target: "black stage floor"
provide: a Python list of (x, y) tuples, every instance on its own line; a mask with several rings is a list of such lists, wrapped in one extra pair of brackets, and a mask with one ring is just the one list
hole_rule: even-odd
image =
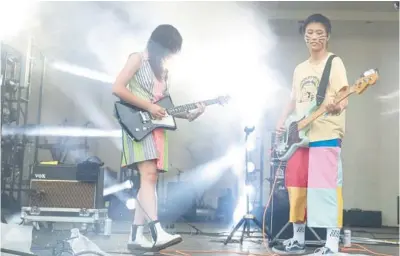
[[(225, 246), (223, 242), (231, 230), (230, 226), (211, 223), (194, 223), (197, 228), (201, 230), (204, 234), (196, 234), (196, 230), (184, 223), (177, 223), (171, 232), (182, 233), (184, 241), (181, 243), (164, 251), (165, 255), (195, 256), (201, 255), (273, 255), (273, 253), (266, 248), (262, 241), (261, 234), (255, 232), (249, 238), (245, 237), (242, 247), (238, 242), (241, 232), (237, 232), (234, 238), (234, 241)], [(126, 244), (128, 237), (128, 232), (130, 224), (127, 222), (113, 222), (113, 231), (111, 237), (107, 238), (102, 236), (87, 234), (87, 237), (111, 256), (124, 255), (133, 255), (126, 251)], [(366, 229), (355, 229), (351, 231), (353, 237), (359, 237), (392, 240), (399, 240), (398, 228)], [(58, 239), (62, 239), (69, 236), (69, 232), (40, 230), (34, 232), (33, 245), (38, 248), (55, 243)], [(399, 254), (399, 247), (387, 245), (362, 245), (380, 256), (391, 255), (395, 256)], [(355, 251), (348, 254), (375, 255), (371, 252)], [(53, 255), (48, 251), (43, 250), (35, 252), (42, 256)], [(312, 253), (316, 248), (310, 247), (308, 253)]]

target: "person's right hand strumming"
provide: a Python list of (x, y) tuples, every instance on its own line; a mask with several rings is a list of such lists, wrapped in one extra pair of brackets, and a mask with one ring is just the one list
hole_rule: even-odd
[(155, 119), (163, 119), (161, 118), (165, 117), (166, 113), (165, 109), (155, 104), (151, 104), (148, 109), (148, 110)]
[(277, 123), (275, 130), (276, 136), (278, 137), (282, 135), (286, 130), (285, 123), (285, 121), (279, 120)]

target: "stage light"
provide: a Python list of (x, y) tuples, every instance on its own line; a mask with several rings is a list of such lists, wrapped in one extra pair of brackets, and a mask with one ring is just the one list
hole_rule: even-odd
[(126, 207), (130, 210), (134, 210), (136, 206), (136, 200), (133, 198), (129, 199), (128, 199), (125, 204), (126, 204)]
[(248, 152), (249, 152), (255, 149), (255, 142), (252, 140), (248, 140), (246, 143), (246, 148)]
[(125, 189), (131, 189), (133, 186), (133, 182), (130, 180), (128, 180), (122, 183), (113, 185), (108, 187), (103, 190), (103, 196), (105, 196), (119, 192)]
[(252, 162), (251, 161), (247, 162), (247, 164), (248, 172), (251, 173), (255, 170), (255, 164)]
[(255, 126), (253, 125), (246, 125), (244, 130), (246, 134), (250, 134), (255, 130)]
[(255, 191), (254, 187), (251, 185), (246, 185), (245, 187), (245, 191), (246, 195), (253, 195)]
[(255, 149), (255, 141), (251, 138), (249, 138), (252, 133), (255, 129), (255, 126), (253, 125), (251, 126), (245, 126), (244, 131), (246, 135), (246, 148), (247, 152), (251, 151)]

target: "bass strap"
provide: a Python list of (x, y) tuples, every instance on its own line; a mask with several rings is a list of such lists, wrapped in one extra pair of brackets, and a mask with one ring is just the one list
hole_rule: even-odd
[(321, 105), (325, 98), (327, 87), (329, 83), (330, 71), (331, 73), (332, 60), (337, 56), (335, 55), (331, 55), (328, 59), (325, 66), (318, 88), (316, 99), (316, 105), (319, 106)]

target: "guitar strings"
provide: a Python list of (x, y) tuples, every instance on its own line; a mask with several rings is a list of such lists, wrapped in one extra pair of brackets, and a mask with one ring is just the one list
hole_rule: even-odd
[[(287, 130), (288, 134), (289, 133), (293, 131), (299, 127), (293, 127)], [(316, 98), (324, 98), (324, 97), (317, 95), (316, 94)], [(340, 101), (337, 103), (340, 103), (341, 99)], [(338, 114), (339, 115), (341, 112)]]

